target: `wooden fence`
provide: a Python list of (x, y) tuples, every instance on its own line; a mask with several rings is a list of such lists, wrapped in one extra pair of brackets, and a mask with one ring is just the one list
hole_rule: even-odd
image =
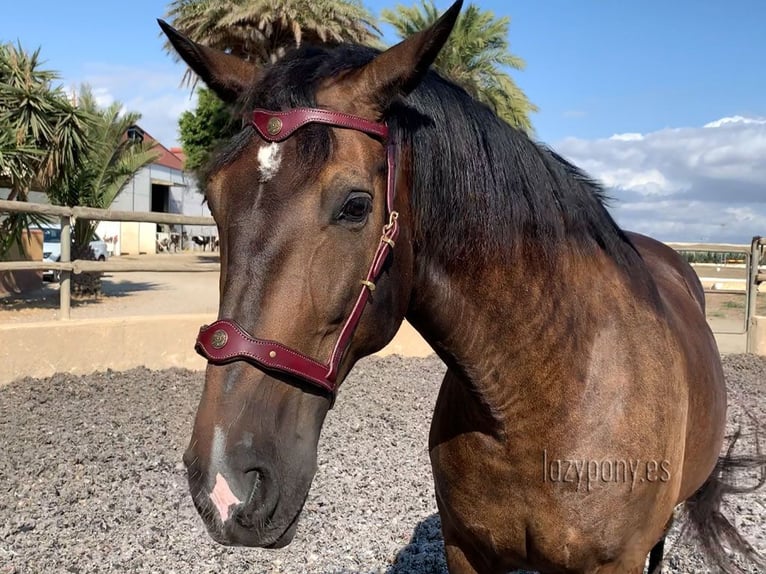
[(753, 238), (750, 245), (691, 243), (668, 243), (667, 245), (680, 253), (700, 252), (715, 253), (735, 253), (743, 255), (745, 274), (743, 290), (705, 288), (705, 293), (745, 295), (745, 309), (743, 326), (741, 331), (730, 333), (719, 332), (719, 334), (746, 334), (746, 348), (749, 353), (753, 351), (755, 341), (753, 335), (757, 304), (757, 298), (760, 284), (766, 282), (766, 273), (761, 273), (759, 265), (766, 245), (766, 238), (757, 237)]
[(71, 260), (71, 227), (74, 219), (83, 219), (95, 221), (110, 221), (167, 224), (215, 226), (214, 219), (210, 217), (190, 216), (156, 212), (138, 212), (106, 210), (83, 207), (69, 207), (13, 201), (0, 200), (0, 212), (17, 213), (29, 213), (46, 216), (59, 217), (61, 226), (61, 249), (59, 262), (54, 263), (42, 261), (20, 261), (0, 262), (0, 271), (25, 270), (52, 270), (61, 272), (60, 287), (60, 319), (66, 320), (70, 319), (71, 297), (71, 275), (86, 272), (120, 272), (143, 271), (165, 272), (194, 271), (217, 271), (220, 267), (218, 263), (203, 263), (193, 264), (169, 260), (165, 261), (103, 261)]

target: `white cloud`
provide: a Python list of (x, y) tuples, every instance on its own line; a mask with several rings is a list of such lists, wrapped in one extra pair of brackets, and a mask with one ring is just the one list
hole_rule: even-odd
[(141, 116), (140, 125), (157, 140), (167, 147), (179, 145), (178, 120), (182, 112), (196, 106), (196, 96), (191, 95), (191, 89), (181, 85), (183, 70), (182, 66), (149, 64), (145, 67), (125, 67), (100, 64), (91, 64), (86, 67), (83, 77), (72, 83), (86, 83), (90, 85), (99, 104), (108, 105), (116, 101), (122, 102), (124, 110), (139, 112)]
[(593, 140), (567, 138), (554, 146), (558, 152), (604, 183), (613, 198), (611, 212), (623, 227), (652, 235), (664, 241), (712, 241), (748, 243), (753, 235), (766, 235), (766, 118), (731, 116), (712, 121), (701, 127), (669, 128), (643, 134), (631, 133)]
[(741, 116), (734, 116), (730, 117), (727, 117), (707, 123), (704, 127), (709, 128), (715, 128), (735, 124), (766, 124), (766, 119), (752, 118), (748, 118)]
[(643, 135), (639, 133), (625, 133), (623, 134), (616, 134), (610, 137), (609, 140), (622, 141), (639, 141), (643, 139)]
[(114, 103), (114, 98), (109, 92), (107, 88), (102, 86), (92, 88), (92, 92), (97, 104), (102, 107), (107, 107)]

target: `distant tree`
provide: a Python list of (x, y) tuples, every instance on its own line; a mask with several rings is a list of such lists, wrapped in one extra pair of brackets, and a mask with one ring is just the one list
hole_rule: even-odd
[[(493, 108), (499, 116), (515, 127), (532, 132), (531, 112), (539, 111), (504, 69), (524, 70), (525, 61), (509, 52), (508, 31), (510, 21), (508, 17), (496, 18), (491, 11), (482, 11), (474, 4), (470, 4), (461, 14), (446, 44), (434, 61), (434, 68), (448, 78), (456, 82), (477, 99)], [(421, 0), (420, 5), (409, 7), (398, 5), (395, 10), (382, 10), (382, 20), (394, 26), (399, 36), (405, 38), (433, 24), (439, 18), (439, 12), (432, 0)]]
[[(66, 170), (46, 191), (52, 204), (71, 206), (84, 206), (103, 209), (109, 208), (127, 182), (142, 168), (160, 157), (153, 144), (136, 141), (127, 136), (128, 130), (140, 120), (140, 114), (133, 112), (124, 112), (121, 102), (115, 102), (106, 107), (99, 106), (88, 85), (81, 87), (77, 102), (78, 108), (93, 118), (87, 132), (87, 137), (90, 144), (79, 164)], [(76, 224), (75, 243), (80, 246), (88, 244), (98, 222), (78, 220)]]
[[(88, 146), (87, 133), (93, 119), (88, 112), (74, 106), (61, 86), (52, 86), (57, 77), (56, 72), (42, 69), (39, 49), (32, 53), (26, 53), (20, 45), (2, 44), (0, 48), (0, 185), (10, 188), (9, 200), (27, 201), (30, 190), (34, 187), (42, 191), (55, 184), (64, 173), (81, 165)], [(5, 252), (20, 240), (22, 233), (31, 223), (40, 222), (41, 218), (23, 214), (11, 214), (0, 223), (0, 252)]]
[(186, 156), (185, 168), (192, 171), (198, 171), (205, 163), (212, 149), (221, 141), (234, 134), (238, 127), (233, 121), (226, 105), (212, 91), (205, 87), (200, 87), (197, 91), (198, 100), (194, 111), (184, 111), (179, 120), (180, 139)]

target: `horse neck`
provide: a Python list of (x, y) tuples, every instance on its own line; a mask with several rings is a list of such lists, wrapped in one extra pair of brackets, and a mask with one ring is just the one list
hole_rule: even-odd
[(503, 406), (516, 403), (521, 393), (531, 400), (551, 387), (570, 377), (584, 376), (579, 370), (586, 369), (596, 334), (604, 332), (604, 317), (626, 316), (628, 307), (636, 304), (624, 275), (605, 255), (586, 258), (575, 250), (564, 248), (556, 261), (544, 261), (539, 256), (540, 250), (527, 249), (513, 265), (490, 264), (468, 268), (447, 269), (437, 262), (420, 258), (416, 263), (413, 294), (407, 318), (432, 346), (454, 374), (501, 419)]

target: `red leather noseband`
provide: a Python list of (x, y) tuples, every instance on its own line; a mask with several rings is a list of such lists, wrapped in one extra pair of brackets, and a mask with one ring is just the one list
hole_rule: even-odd
[[(399, 234), (398, 213), (393, 209), (396, 186), (396, 151), (393, 143), (387, 142), (387, 170), (386, 214), (388, 221), (384, 227), (378, 246), (367, 274), (361, 281), (362, 287), (351, 312), (343, 326), (328, 361), (323, 363), (277, 342), (253, 337), (234, 321), (230, 319), (222, 319), (201, 328), (194, 348), (212, 364), (223, 364), (238, 360), (245, 360), (264, 370), (271, 370), (297, 377), (330, 393), (333, 399), (337, 390), (336, 382), (339, 366), (372, 292)], [(281, 142), (293, 135), (299, 128), (311, 123), (320, 123), (334, 127), (356, 130), (387, 141), (389, 128), (383, 123), (372, 122), (363, 118), (333, 111), (311, 108), (297, 108), (289, 111), (272, 111), (257, 109), (252, 113), (252, 124), (264, 140), (272, 142)]]

